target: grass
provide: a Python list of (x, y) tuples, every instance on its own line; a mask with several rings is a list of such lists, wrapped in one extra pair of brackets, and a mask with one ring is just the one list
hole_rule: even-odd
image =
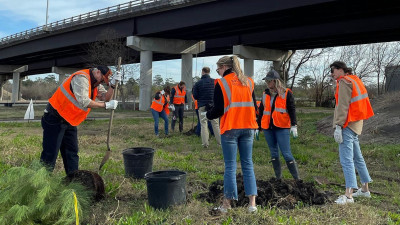
[[(106, 199), (92, 206), (86, 224), (400, 224), (400, 183), (389, 179), (400, 177), (400, 145), (382, 145), (376, 144), (362, 145), (361, 148), (369, 170), (374, 181), (370, 186), (372, 190), (387, 193), (387, 196), (373, 195), (372, 199), (356, 201), (355, 205), (341, 206), (330, 204), (319, 206), (307, 206), (300, 203), (292, 210), (283, 210), (271, 207), (263, 207), (255, 214), (248, 214), (245, 208), (235, 208), (225, 216), (216, 217), (208, 214), (213, 205), (198, 199), (199, 194), (207, 191), (208, 185), (217, 180), (223, 179), (224, 167), (221, 148), (216, 143), (215, 139), (210, 138), (210, 147), (206, 149), (202, 148), (200, 138), (196, 136), (188, 136), (171, 132), (169, 138), (158, 138), (154, 135), (152, 118), (150, 112), (142, 112), (117, 110), (114, 118), (110, 142), (112, 153), (110, 158), (99, 173), (105, 182), (107, 195)], [(316, 130), (316, 122), (332, 113), (329, 111), (312, 108), (312, 110), (300, 109), (298, 115), (299, 138), (291, 140), (292, 151), (299, 164), (300, 175), (306, 182), (312, 182), (314, 176), (323, 176), (332, 182), (344, 184), (344, 179), (338, 156), (338, 147), (333, 138), (322, 135)], [(133, 147), (150, 147), (155, 149), (153, 171), (161, 170), (178, 169), (187, 172), (187, 203), (161, 211), (148, 206), (145, 180), (125, 179), (122, 150)], [(42, 130), (40, 122), (0, 122), (0, 174), (16, 166), (29, 166), (32, 161), (39, 158), (41, 152)], [(106, 144), (109, 112), (102, 110), (93, 110), (90, 115), (90, 120), (86, 121), (78, 127), (80, 155), (80, 169), (98, 172), (98, 167), (107, 148)], [(266, 142), (262, 133), (260, 133), (260, 140), (254, 142), (253, 155), (256, 178), (266, 180), (274, 176)], [(26, 107), (1, 108), (0, 120), (15, 118), (24, 114)], [(61, 177), (65, 175), (61, 158), (59, 156), (53, 175)], [(344, 190), (335, 186), (323, 185), (318, 189), (328, 190), (338, 195), (343, 194)], [(190, 130), (193, 122), (192, 114), (188, 114), (184, 124), (184, 131)], [(291, 180), (291, 176), (282, 160), (284, 178)], [(40, 118), (43, 107), (35, 107), (36, 119)], [(159, 126), (161, 135), (163, 132), (163, 120)], [(242, 172), (238, 163), (238, 172)]]

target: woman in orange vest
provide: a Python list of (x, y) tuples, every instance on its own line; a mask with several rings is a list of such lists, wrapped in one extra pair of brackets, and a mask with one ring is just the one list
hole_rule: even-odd
[[(363, 197), (370, 198), (371, 196), (368, 187), (368, 183), (372, 182), (361, 151), (358, 138), (362, 131), (363, 124), (363, 120), (370, 118), (374, 115), (368, 96), (367, 91), (362, 81), (356, 75), (352, 75), (352, 69), (347, 67), (345, 63), (340, 61), (335, 61), (330, 66), (332, 77), (336, 82), (336, 90), (335, 94), (336, 102), (333, 123), (335, 141), (339, 144), (339, 155), (345, 179), (346, 187), (345, 195), (341, 195), (335, 202), (338, 204), (354, 203), (353, 197)], [(358, 189), (357, 181), (356, 176), (355, 169), (357, 169), (361, 181), (362, 187)], [(354, 188), (359, 190), (353, 194)]]
[(265, 78), (262, 79), (266, 81), (268, 88), (263, 92), (262, 102), (260, 103), (258, 121), (259, 126), (263, 130), (265, 139), (267, 142), (270, 152), (271, 160), (276, 178), (281, 180), (281, 166), (279, 152), (279, 148), (284, 158), (287, 166), (294, 179), (299, 180), (299, 175), (297, 165), (291, 151), (290, 144), (290, 133), (292, 133), (294, 138), (297, 138), (297, 134), (296, 115), (294, 98), (291, 89), (285, 88), (280, 76), (274, 69), (268, 72)]
[(168, 128), (169, 124), (168, 117), (166, 110), (167, 109), (169, 114), (168, 105), (168, 103), (170, 91), (170, 87), (168, 86), (163, 89), (163, 90), (156, 93), (151, 105), (151, 109), (152, 115), (154, 119), (154, 128), (155, 134), (158, 138), (159, 132), (158, 128), (159, 120), (160, 116), (164, 121), (164, 131), (166, 136), (168, 136)]
[[(41, 162), (47, 166), (50, 171), (53, 171), (59, 151), (60, 150), (67, 176), (77, 170), (79, 161), (78, 150), (77, 127), (80, 123), (84, 121), (92, 108), (116, 109), (118, 102), (115, 100), (110, 100), (114, 92), (114, 87), (121, 79), (121, 74), (117, 72), (109, 83), (109, 78), (112, 73), (108, 67), (104, 66), (99, 66), (95, 68), (81, 70), (76, 72), (66, 79), (64, 81), (49, 100), (43, 116), (41, 122), (43, 129), (43, 150), (41, 154)], [(104, 82), (111, 87), (106, 91), (101, 84)], [(107, 102), (96, 102), (95, 98)]]
[(174, 131), (175, 125), (177, 118), (179, 118), (179, 131), (182, 132), (183, 130), (183, 121), (184, 109), (188, 110), (188, 105), (184, 106), (187, 102), (186, 90), (186, 86), (185, 82), (181, 81), (180, 80), (179, 84), (172, 88), (171, 93), (171, 97), (170, 102), (171, 100), (172, 106), (173, 116), (171, 125), (172, 131)]
[(250, 78), (244, 75), (240, 67), (240, 64), (236, 56), (224, 56), (218, 60), (217, 65), (218, 67), (217, 72), (222, 77), (216, 84), (213, 97), (214, 107), (205, 114), (208, 120), (220, 118), (220, 123), (221, 143), (225, 165), (224, 180), (224, 197), (222, 205), (215, 209), (225, 214), (231, 207), (231, 201), (238, 199), (236, 179), (236, 165), (237, 149), (239, 149), (240, 158), (243, 176), (245, 193), (249, 200), (248, 212), (253, 212), (257, 211), (255, 200), (257, 193), (256, 181), (254, 173), (252, 157), (254, 130), (257, 129), (256, 114), (256, 104), (254, 92), (254, 81)]

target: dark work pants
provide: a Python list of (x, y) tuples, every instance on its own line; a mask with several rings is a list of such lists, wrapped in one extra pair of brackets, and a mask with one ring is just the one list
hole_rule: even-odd
[(57, 113), (48, 112), (50, 113), (44, 113), (41, 122), (43, 130), (43, 150), (41, 154), (41, 162), (47, 166), (50, 171), (54, 170), (55, 165), (59, 150), (60, 150), (63, 161), (66, 174), (70, 174), (78, 169), (79, 158), (78, 153), (77, 127), (71, 125), (60, 117)]
[(179, 117), (179, 131), (182, 132), (183, 130), (183, 120), (184, 108), (184, 104), (179, 104), (181, 105), (174, 104), (175, 110), (173, 113), (173, 119), (172, 117), (171, 127), (174, 132), (174, 130), (176, 121)]

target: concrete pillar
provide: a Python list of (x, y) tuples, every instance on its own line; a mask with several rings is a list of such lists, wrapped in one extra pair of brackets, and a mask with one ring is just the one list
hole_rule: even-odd
[(150, 108), (151, 98), (152, 76), (152, 58), (153, 54), (152, 51), (141, 51), (140, 54), (140, 85), (139, 106), (139, 110), (144, 111), (148, 110)]
[(185, 82), (186, 83), (187, 97), (189, 108), (191, 108), (192, 102), (191, 93), (192, 95), (193, 81), (192, 71), (193, 63), (193, 55), (191, 54), (182, 54), (181, 57), (182, 61), (181, 66), (182, 67), (181, 74), (181, 80)]
[(250, 77), (254, 77), (254, 59), (252, 59), (244, 58), (244, 73), (245, 75)]
[(13, 72), (13, 78), (12, 95), (11, 102), (14, 103), (20, 99), (19, 95), (20, 93), (20, 73), (18, 72)]
[[(140, 89), (140, 103), (139, 110), (144, 111), (150, 109), (152, 79), (151, 70), (152, 52), (172, 54), (182, 54), (182, 79), (186, 84), (188, 92), (191, 94), (192, 82), (192, 55), (205, 51), (205, 41), (187, 40), (167, 39), (147, 37), (131, 36), (127, 38), (127, 46), (137, 51), (140, 51), (141, 75), (140, 82), (141, 80)], [(189, 100), (191, 96), (187, 96)]]
[(3, 87), (7, 80), (2, 78), (0, 78), (0, 101), (4, 100), (3, 99)]
[[(249, 76), (254, 76), (254, 62), (246, 62), (246, 60), (258, 60), (273, 61), (273, 65), (275, 70), (280, 73), (283, 78), (283, 63), (292, 55), (292, 51), (271, 49), (261, 48), (249, 46), (237, 45), (233, 47), (233, 54), (238, 55), (239, 57), (244, 59), (244, 73)], [(249, 71), (251, 67), (252, 71)]]
[(52, 72), (58, 74), (59, 78), (59, 79), (58, 83), (61, 84), (64, 80), (67, 74), (70, 75), (74, 73), (79, 70), (81, 69), (77, 68), (61, 67), (52, 67)]

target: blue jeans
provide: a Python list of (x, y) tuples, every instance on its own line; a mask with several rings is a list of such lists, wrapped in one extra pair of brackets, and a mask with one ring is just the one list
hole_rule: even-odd
[(363, 157), (361, 151), (359, 144), (358, 135), (349, 128), (347, 127), (342, 130), (343, 142), (339, 146), (339, 154), (340, 160), (345, 178), (346, 188), (358, 188), (356, 176), (355, 169), (357, 169), (360, 179), (361, 183), (368, 183), (373, 182), (369, 174)]
[(152, 115), (154, 119), (154, 126), (155, 134), (158, 135), (159, 131), (158, 127), (159, 121), (159, 117), (160, 117), (164, 120), (164, 124), (165, 134), (168, 135), (168, 118), (164, 110), (163, 110), (160, 112), (155, 111), (157, 110), (151, 109)]
[(221, 136), (221, 142), (223, 153), (224, 160), (225, 164), (224, 183), (224, 194), (225, 198), (238, 200), (237, 186), (236, 179), (236, 170), (237, 166), (236, 161), (237, 153), (237, 149), (239, 149), (240, 158), (243, 176), (245, 193), (246, 193), (246, 196), (257, 195), (256, 179), (254, 173), (252, 157), (252, 153), (254, 130), (252, 129), (235, 129), (226, 131)]
[(279, 148), (284, 158), (286, 162), (295, 160), (291, 152), (290, 143), (290, 129), (285, 129), (277, 128), (279, 129), (273, 128), (275, 129), (264, 129), (264, 135), (265, 139), (267, 142), (270, 152), (271, 158), (279, 158), (279, 157)]

